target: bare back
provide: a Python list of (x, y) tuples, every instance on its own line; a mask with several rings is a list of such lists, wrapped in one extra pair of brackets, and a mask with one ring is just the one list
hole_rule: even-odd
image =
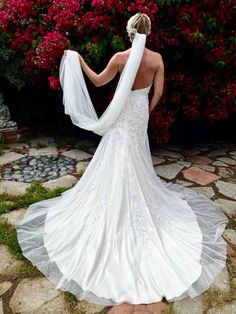
[[(146, 48), (145, 47), (144, 51), (140, 66), (137, 73), (133, 86), (133, 90), (137, 89), (141, 89), (149, 86), (154, 82), (154, 78), (157, 71), (162, 62), (162, 59), (160, 54), (152, 51)], [(130, 49), (127, 50), (119, 53), (119, 70), (120, 74), (121, 74), (128, 59), (130, 53)]]

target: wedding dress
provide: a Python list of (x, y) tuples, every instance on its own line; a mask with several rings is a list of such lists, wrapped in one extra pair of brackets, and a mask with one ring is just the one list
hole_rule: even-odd
[[(226, 264), (226, 242), (223, 238), (222, 234), (228, 221), (227, 217), (213, 201), (189, 188), (162, 180), (156, 175), (152, 162), (147, 131), (149, 117), (148, 102), (148, 94), (151, 86), (132, 91), (132, 85), (141, 59), (145, 41), (144, 37), (137, 33), (133, 43), (130, 56), (112, 101), (102, 118), (98, 119), (89, 98), (82, 76), (79, 64), (75, 65), (79, 56), (70, 50), (62, 62), (60, 70), (62, 85), (64, 89), (64, 100), (65, 110), (71, 117), (73, 123), (103, 135), (90, 163), (80, 179), (74, 186), (57, 197), (30, 205), (23, 219), (16, 224), (17, 236), (24, 255), (59, 289), (72, 292), (78, 299), (105, 305), (115, 305), (123, 303), (146, 304), (160, 301), (164, 297), (170, 302), (188, 297), (195, 297), (208, 289)], [(67, 70), (71, 77), (66, 77)], [(130, 67), (134, 70), (131, 76)], [(80, 104), (84, 101), (87, 107)], [(70, 57), (73, 62), (69, 66)], [(73, 67), (76, 69), (72, 76)]]

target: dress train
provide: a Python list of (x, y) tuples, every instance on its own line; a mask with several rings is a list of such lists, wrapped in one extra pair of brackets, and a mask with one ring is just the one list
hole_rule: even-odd
[(148, 108), (148, 99), (149, 87), (133, 91), (129, 95), (126, 105), (115, 122), (102, 138), (87, 168), (78, 182), (74, 186), (57, 197), (30, 205), (23, 219), (16, 224), (17, 236), (24, 255), (28, 259), (59, 289), (73, 293), (78, 299), (105, 305), (117, 305), (124, 302), (134, 304), (146, 304), (160, 301), (164, 297), (169, 301), (179, 300), (188, 296), (195, 297), (208, 289), (225, 265), (226, 259), (226, 241), (221, 236), (229, 219), (216, 204), (205, 196), (189, 188), (162, 180), (156, 175), (152, 162), (147, 132), (149, 115)]

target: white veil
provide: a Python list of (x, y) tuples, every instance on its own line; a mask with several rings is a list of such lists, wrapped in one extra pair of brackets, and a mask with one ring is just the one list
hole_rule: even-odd
[(65, 109), (65, 114), (68, 114), (75, 125), (81, 128), (92, 131), (97, 134), (103, 136), (110, 127), (116, 120), (123, 108), (131, 91), (135, 79), (142, 57), (146, 41), (146, 35), (144, 34), (136, 33), (132, 43), (130, 54), (119, 80), (115, 93), (112, 100), (99, 119), (90, 98), (84, 78), (77, 51), (67, 50), (67, 54), (62, 57), (60, 64), (59, 73), (60, 81), (63, 91), (63, 102)]

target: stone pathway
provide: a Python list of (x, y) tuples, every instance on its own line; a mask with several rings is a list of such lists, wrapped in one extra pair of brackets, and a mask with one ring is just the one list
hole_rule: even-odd
[[(44, 314), (48, 313), (59, 314), (93, 314), (97, 313), (122, 314), (158, 314), (162, 313), (189, 314), (230, 314), (236, 313), (236, 190), (236, 144), (221, 141), (212, 143), (199, 144), (192, 147), (180, 147), (172, 145), (163, 145), (152, 150), (152, 160), (157, 175), (164, 180), (177, 183), (195, 190), (205, 195), (219, 205), (228, 217), (230, 222), (224, 233), (224, 237), (228, 243), (227, 265), (209, 289), (200, 296), (192, 299), (188, 298), (173, 303), (161, 302), (145, 305), (136, 305), (124, 304), (113, 307), (107, 307), (77, 300), (64, 292), (56, 289), (41, 273), (29, 274), (23, 271), (26, 262), (18, 259), (10, 252), (8, 246), (0, 243), (0, 314), (14, 314), (18, 313), (27, 314)], [(25, 194), (27, 188), (32, 184), (28, 182), (18, 182), (19, 177), (6, 176), (3, 170), (10, 164), (17, 171), (22, 170), (22, 159), (24, 163), (31, 161), (32, 168), (35, 164), (45, 170), (46, 166), (41, 165), (42, 161), (48, 162), (54, 160), (56, 164), (67, 160), (71, 161), (71, 168), (60, 169), (61, 163), (57, 169), (59, 175), (55, 178), (49, 177), (45, 180), (41, 180), (43, 186), (51, 190), (60, 187), (70, 188), (75, 184), (88, 165), (96, 149), (95, 143), (85, 140), (76, 143), (84, 148), (82, 150), (75, 146), (68, 146), (58, 149), (52, 137), (38, 137), (26, 143), (19, 143), (9, 144), (0, 157), (1, 176), (0, 185), (0, 194), (6, 192), (16, 196)], [(13, 229), (16, 222), (23, 217), (26, 207), (0, 214), (0, 219), (8, 223)]]

